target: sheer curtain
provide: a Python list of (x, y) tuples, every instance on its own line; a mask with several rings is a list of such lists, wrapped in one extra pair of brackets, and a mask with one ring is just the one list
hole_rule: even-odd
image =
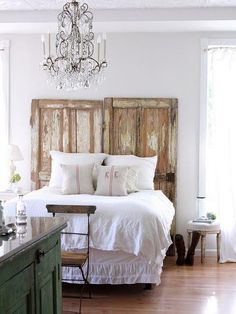
[(231, 261), (236, 262), (236, 48), (221, 48), (212, 49), (208, 51), (208, 106), (206, 160), (206, 189), (207, 211), (211, 211), (216, 212), (221, 224), (222, 231), (221, 246), (221, 262)]
[(9, 139), (9, 80), (9, 41), (0, 41), (0, 189), (3, 190), (7, 188), (8, 182), (8, 168), (9, 170), (8, 164), (7, 147)]

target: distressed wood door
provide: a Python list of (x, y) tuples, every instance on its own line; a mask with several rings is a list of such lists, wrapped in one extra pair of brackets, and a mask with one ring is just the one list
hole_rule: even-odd
[[(142, 99), (136, 98), (106, 98), (104, 101), (104, 152), (111, 154), (134, 154), (138, 156), (145, 157), (157, 155), (158, 159), (154, 181), (155, 189), (161, 189), (169, 199), (176, 205), (176, 165), (177, 155), (176, 151), (177, 139), (177, 99), (150, 99), (146, 98)], [(174, 233), (175, 227), (175, 219), (172, 228), (172, 233)]]
[(31, 111), (31, 147), (32, 151), (31, 162), (31, 174), (32, 190), (37, 189), (47, 184), (50, 178), (51, 169), (50, 154), (50, 150), (57, 150), (65, 152), (102, 152), (103, 102), (92, 100), (33, 100)]

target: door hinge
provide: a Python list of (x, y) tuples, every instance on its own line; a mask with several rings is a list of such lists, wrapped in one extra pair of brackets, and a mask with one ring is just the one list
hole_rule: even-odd
[(169, 182), (175, 182), (175, 173), (169, 172), (171, 173), (166, 173), (166, 181)]

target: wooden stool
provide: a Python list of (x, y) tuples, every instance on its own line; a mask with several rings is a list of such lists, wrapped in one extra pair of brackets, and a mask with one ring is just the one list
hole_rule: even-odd
[(208, 224), (209, 223), (202, 223), (190, 221), (188, 224), (187, 230), (188, 236), (188, 248), (190, 247), (191, 241), (191, 236), (194, 230), (195, 231), (199, 233), (200, 233), (201, 243), (201, 263), (204, 263), (205, 253), (205, 243), (206, 235), (209, 234), (216, 234), (217, 254), (217, 262), (219, 262), (220, 258), (220, 233), (221, 235), (220, 223), (216, 221), (212, 223)]

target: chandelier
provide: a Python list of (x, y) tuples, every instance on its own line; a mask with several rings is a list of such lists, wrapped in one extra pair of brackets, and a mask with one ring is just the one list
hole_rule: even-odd
[[(94, 34), (92, 30), (93, 15), (86, 3), (80, 5), (78, 1), (73, 0), (63, 5), (63, 10), (58, 16), (58, 32), (56, 35), (55, 56), (53, 56), (51, 49), (51, 37), (48, 33), (48, 56), (46, 56), (46, 46), (45, 37), (43, 34), (42, 37), (44, 59), (42, 63), (42, 68), (48, 73), (48, 81), (54, 83), (58, 89), (75, 90), (81, 88), (86, 88), (95, 85), (99, 85), (104, 79), (104, 70), (107, 66), (106, 55), (106, 35), (103, 33), (103, 38), (99, 35), (97, 39), (97, 44), (95, 50), (94, 38)], [(97, 54), (97, 58), (95, 57), (95, 53)]]

